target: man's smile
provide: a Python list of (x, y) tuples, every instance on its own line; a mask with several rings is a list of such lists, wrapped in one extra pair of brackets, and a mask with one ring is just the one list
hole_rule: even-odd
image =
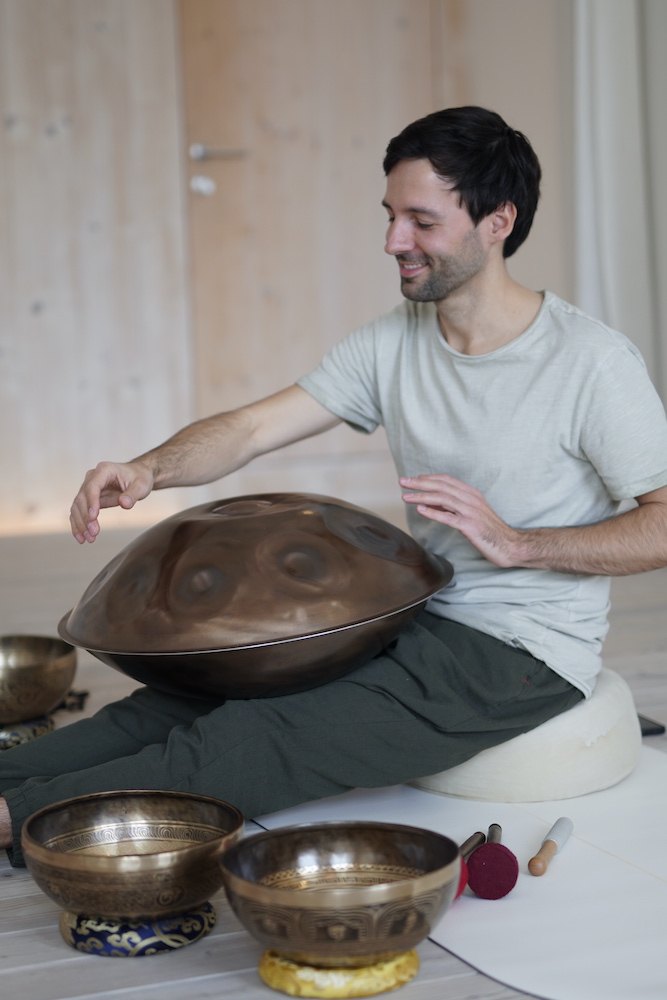
[(407, 259), (401, 256), (397, 256), (397, 262), (399, 266), (399, 271), (402, 277), (411, 277), (421, 270), (428, 266), (428, 260), (413, 260)]

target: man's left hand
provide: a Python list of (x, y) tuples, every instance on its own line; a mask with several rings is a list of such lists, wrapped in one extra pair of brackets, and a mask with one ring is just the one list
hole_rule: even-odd
[(446, 474), (433, 474), (400, 479), (400, 484), (408, 491), (402, 496), (405, 502), (415, 505), (421, 515), (456, 529), (489, 561), (501, 567), (524, 567), (576, 574), (598, 574), (619, 576), (643, 572), (667, 566), (667, 486), (636, 496), (636, 507), (595, 523), (573, 526), (516, 529), (506, 524), (490, 506), (479, 490)]
[(409, 491), (402, 495), (405, 502), (415, 505), (421, 515), (456, 529), (488, 560), (498, 566), (505, 567), (516, 565), (517, 551), (521, 532), (505, 523), (491, 507), (479, 490), (446, 474), (434, 474), (399, 479), (400, 485)]

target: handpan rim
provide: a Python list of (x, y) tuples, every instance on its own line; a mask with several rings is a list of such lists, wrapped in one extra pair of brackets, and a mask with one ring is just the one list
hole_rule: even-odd
[[(72, 645), (85, 649), (93, 654), (100, 653), (148, 657), (164, 657), (213, 653), (229, 653), (280, 646), (335, 634), (383, 621), (421, 607), (425, 606), (431, 595), (431, 593), (409, 604), (398, 607), (381, 615), (363, 619), (332, 628), (269, 640), (229, 646), (217, 646), (164, 650), (144, 650), (115, 648), (111, 649), (88, 644), (70, 634), (66, 626), (73, 609), (66, 613), (59, 622), (57, 630), (61, 638)], [(434, 589), (433, 593), (442, 588), (443, 584)]]

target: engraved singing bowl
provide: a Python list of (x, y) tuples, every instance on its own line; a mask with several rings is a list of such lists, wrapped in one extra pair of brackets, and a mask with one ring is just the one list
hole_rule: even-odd
[(414, 947), (427, 936), (455, 897), (460, 873), (460, 852), (453, 840), (434, 832), (409, 826), (377, 822), (328, 822), (280, 828), (247, 838), (223, 854), (221, 862), (226, 895), (236, 915), (248, 932), (264, 947), (296, 963), (314, 966), (353, 968), (388, 961)]
[(0, 724), (16, 723), (35, 719), (52, 711), (63, 699), (69, 690), (76, 671), (76, 649), (70, 644), (56, 637), (25, 635), (5, 635), (0, 637)]
[(242, 836), (244, 819), (236, 807), (215, 798), (182, 792), (126, 790), (92, 794), (58, 802), (35, 812), (25, 823), (20, 838), (28, 869), (42, 891), (64, 910), (92, 917), (126, 920), (160, 919), (185, 913), (207, 902), (222, 885), (220, 856)]
[(60, 636), (141, 682), (171, 692), (239, 698), (280, 694), (315, 686), (346, 673), (383, 648), (453, 576), (450, 564), (430, 554), (403, 531), (366, 510), (328, 497), (295, 492), (245, 496), (203, 504), (169, 517), (142, 534), (114, 558), (89, 586), (78, 603), (59, 623)]

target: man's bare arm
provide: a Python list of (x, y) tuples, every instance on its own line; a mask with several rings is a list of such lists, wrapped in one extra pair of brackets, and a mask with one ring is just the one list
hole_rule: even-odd
[(526, 567), (578, 574), (627, 575), (667, 566), (667, 486), (637, 497), (638, 507), (604, 521), (584, 526), (529, 529), (513, 529), (498, 516), (478, 490), (447, 475), (430, 475), (400, 479), (401, 485), (409, 491), (402, 497), (407, 503), (414, 504), (423, 516), (458, 529), (490, 562), (502, 567)]
[(296, 385), (247, 406), (198, 421), (183, 429), (161, 445), (127, 463), (102, 462), (87, 474), (71, 508), (70, 521), (73, 535), (80, 543), (93, 541), (99, 532), (99, 514), (102, 508), (117, 506), (129, 509), (156, 489), (180, 486), (192, 486), (212, 482), (240, 468), (257, 456), (330, 429), (342, 421)]

